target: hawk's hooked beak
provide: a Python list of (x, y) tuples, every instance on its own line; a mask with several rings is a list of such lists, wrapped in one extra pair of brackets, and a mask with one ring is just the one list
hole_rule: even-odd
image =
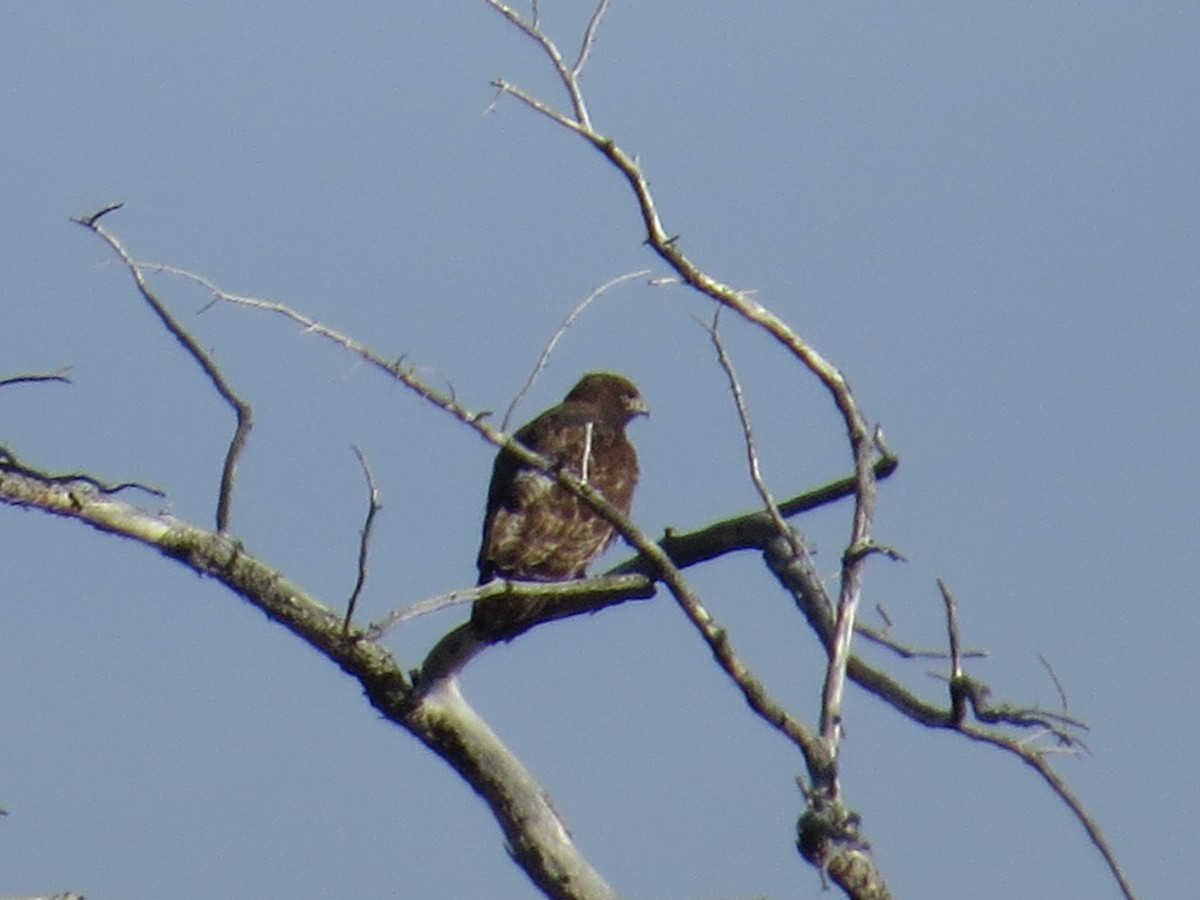
[(626, 408), (631, 417), (639, 415), (649, 416), (651, 411), (649, 406), (644, 399), (640, 397), (627, 398), (626, 403)]

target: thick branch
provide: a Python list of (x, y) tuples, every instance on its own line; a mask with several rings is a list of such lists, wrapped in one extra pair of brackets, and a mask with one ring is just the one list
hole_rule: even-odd
[(580, 853), (543, 790), (523, 766), (464, 701), (450, 679), (435, 693), (421, 697), (389, 651), (356, 631), (343, 632), (343, 619), (269, 566), (247, 553), (241, 543), (225, 534), (206, 531), (166, 515), (151, 514), (99, 492), (87, 482), (62, 483), (38, 477), (28, 469), (18, 472), (0, 466), (0, 503), (30, 508), (77, 520), (105, 532), (129, 538), (161, 552), (198, 573), (216, 579), (326, 656), (361, 683), (372, 704), (388, 719), (407, 730), (445, 760), (487, 801), (521, 864), (537, 885), (550, 897), (607, 900), (616, 895)]

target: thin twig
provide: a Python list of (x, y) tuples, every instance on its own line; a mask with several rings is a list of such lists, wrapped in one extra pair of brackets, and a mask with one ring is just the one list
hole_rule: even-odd
[(484, 585), (452, 591), (415, 602), (406, 607), (390, 612), (379, 621), (371, 624), (364, 631), (365, 640), (379, 640), (396, 627), (421, 616), (500, 595), (516, 599), (531, 599), (552, 600), (551, 614), (540, 620), (538, 624), (583, 613), (591, 613), (610, 605), (632, 599), (648, 599), (655, 594), (654, 583), (645, 576), (605, 574), (562, 582), (521, 582), (496, 579)]
[(989, 744), (1016, 755), (1037, 772), (1072, 813), (1083, 827), (1090, 840), (1100, 853), (1126, 900), (1137, 900), (1136, 893), (1117, 859), (1114, 851), (1099, 825), (1054, 769), (1048, 763), (1043, 752), (989, 731), (964, 725), (960, 730), (973, 740)]
[[(961, 690), (970, 704), (975, 719), (983, 723), (993, 725), (1004, 725), (1023, 728), (1041, 728), (1053, 734), (1061, 745), (1086, 749), (1081, 737), (1074, 732), (1089, 730), (1088, 724), (1077, 718), (1063, 713), (1053, 712), (1039, 708), (1021, 708), (1006, 704), (992, 704), (989, 698), (991, 692), (987, 685), (976, 679), (963, 675), (960, 679)], [(945, 679), (940, 673), (930, 673), (934, 678)]]
[(717, 305), (710, 325), (704, 325), (716, 352), (718, 361), (728, 380), (741, 426), (750, 477), (764, 505), (765, 509), (778, 531), (794, 548), (796, 554), (803, 552), (796, 532), (786, 522), (762, 475), (751, 421), (739, 378), (719, 332), (719, 316), (723, 307)]
[(963, 679), (962, 657), (960, 652), (959, 629), (957, 615), (957, 604), (952, 594), (943, 580), (937, 579), (937, 585), (943, 599), (946, 613), (948, 640), (951, 658), (951, 670), (949, 684), (952, 713), (955, 723), (961, 723), (965, 717), (967, 708), (967, 696)]
[(408, 606), (390, 612), (377, 622), (371, 623), (364, 631), (364, 639), (374, 641), (379, 640), (396, 627), (413, 619), (448, 608), (474, 602), (480, 595), (484, 586), (453, 591), (414, 602)]
[(1058, 693), (1063, 711), (1067, 712), (1069, 708), (1068, 698), (1064, 687), (1047, 658), (1043, 654), (1037, 653), (1038, 658), (1049, 675)]
[(578, 57), (570, 73), (573, 81), (577, 80), (582, 74), (594, 45), (596, 33), (609, 5), (609, 0), (599, 0), (585, 30)]
[[(501, 94), (512, 95), (536, 111), (567, 128), (586, 137), (589, 132), (579, 122), (548, 104), (503, 79), (495, 79), (490, 82)], [(484, 0), (490, 4), (493, 0)]]
[(143, 267), (128, 253), (119, 239), (109, 232), (100, 224), (99, 219), (124, 205), (117, 203), (108, 205), (89, 216), (74, 217), (70, 220), (86, 227), (102, 239), (120, 258), (130, 273), (140, 294), (168, 331), (201, 368), (219, 394), (234, 411), (236, 419), (236, 427), (225, 456), (220, 485), (216, 514), (217, 531), (224, 533), (228, 530), (236, 468), (252, 427), (252, 409), (234, 390), (210, 356), (172, 314), (163, 302), (150, 288), (143, 274)]
[(500, 426), (501, 430), (507, 431), (514, 411), (545, 368), (556, 346), (565, 333), (590, 304), (609, 290), (628, 281), (649, 275), (651, 270), (640, 270), (618, 276), (599, 286), (580, 302), (560, 324), (545, 347), (529, 377), (508, 406)]
[(379, 492), (371, 470), (363, 452), (358, 446), (352, 444), (352, 449), (361, 466), (367, 484), (369, 505), (364, 524), (360, 536), (356, 583), (349, 599), (343, 625), (343, 634), (349, 634), (352, 618), (367, 577), (367, 566), (371, 537), (376, 516), (381, 507), (379, 500)]
[(48, 483), (58, 485), (83, 484), (101, 494), (112, 495), (125, 490), (136, 489), (161, 498), (166, 496), (165, 491), (139, 482), (127, 481), (115, 483), (105, 482), (87, 473), (74, 473), (50, 474), (21, 464), (13, 452), (7, 447), (0, 445), (0, 468), (43, 480)]
[[(553, 41), (540, 29), (536, 20), (527, 20), (509, 6), (499, 0), (485, 0), (488, 4), (499, 12), (512, 24), (537, 43), (550, 60), (570, 98), (575, 111), (576, 122), (584, 128), (591, 129), (590, 116), (576, 76), (566, 64), (564, 58)], [(607, 6), (606, 0), (601, 0), (601, 6)]]
[[(856, 633), (865, 639), (891, 651), (903, 659), (947, 659), (952, 655), (945, 650), (910, 647), (896, 640), (881, 630), (860, 621), (856, 625)], [(963, 659), (972, 658), (987, 658), (987, 652), (978, 650), (965, 650), (960, 652)]]
[(69, 384), (73, 383), (67, 374), (74, 366), (65, 366), (47, 373), (24, 373), (17, 375), (0, 378), (0, 387), (24, 383), (49, 382), (59, 382)]

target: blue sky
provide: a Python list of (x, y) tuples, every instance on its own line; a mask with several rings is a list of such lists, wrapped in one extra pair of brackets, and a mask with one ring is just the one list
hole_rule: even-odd
[[(1090, 729), (1087, 754), (1058, 766), (1101, 823), (1143, 897), (1184, 896), (1193, 882), (1175, 851), (1200, 797), (1192, 772), (1196, 725), (1197, 426), (1200, 12), (1193, 4), (630, 4), (617, 1), (604, 24), (584, 83), (597, 126), (642, 160), (666, 226), (704, 269), (767, 303), (845, 372), (869, 418), (883, 425), (902, 467), (881, 491), (876, 535), (910, 562), (870, 564), (865, 605), (884, 604), (899, 634), (925, 645), (943, 639), (937, 576), (959, 596), (965, 641), (992, 654), (971, 668), (1002, 700), (1057, 705), (1044, 654)], [(173, 514), (209, 525), (231, 417), (145, 309), (102, 245), (67, 218), (123, 199), (108, 223), (137, 257), (194, 269), (233, 291), (277, 299), (417, 365), (473, 408), (505, 409), (560, 319), (597, 285), (637, 268), (666, 274), (647, 250), (626, 185), (591, 148), (508, 99), (486, 114), (499, 76), (561, 103), (544, 60), (481, 1), (433, 4), (211, 4), (5, 5), (0, 11), (0, 251), (5, 275), (0, 375), (72, 365), (73, 384), (0, 391), (1, 441), (29, 464), (159, 485)], [(0, 895), (80, 890), (94, 900), (161, 897), (529, 897), (485, 807), (434, 757), (370, 710), (353, 682), (238, 599), (140, 547), (13, 509), (0, 511), (2, 609)], [(540, 631), (475, 662), (465, 693), (543, 782), (596, 866), (629, 898), (819, 896), (819, 881), (791, 849), (800, 760), (748, 711), (666, 595)], [(248, 309), (211, 308), (196, 288), (165, 279), (155, 283), (254, 406), (257, 425), (241, 469), (232, 527), (248, 548), (336, 607), (351, 590), (364, 490), (349, 444), (365, 449), (384, 493), (363, 617), (471, 583), (491, 450), (456, 424), (315, 338)], [(843, 783), (898, 897), (1118, 896), (1083, 832), (1023, 765), (948, 734), (924, 732), (855, 691), (848, 698)], [(732, 404), (697, 318), (712, 310), (687, 290), (630, 283), (603, 297), (570, 332), (517, 416), (528, 419), (591, 368), (620, 370), (639, 382), (655, 413), (633, 427), (644, 469), (634, 517), (652, 535), (754, 507)], [(780, 496), (847, 472), (846, 445), (828, 397), (773, 344), (727, 317), (726, 340), (745, 381), (768, 480)], [(823, 655), (755, 558), (696, 569), (694, 581), (748, 663), (796, 714), (815, 717)], [(798, 520), (831, 577), (850, 525), (840, 508)], [(461, 617), (461, 609), (415, 623), (388, 640), (406, 666)], [(589, 4), (542, 2), (547, 29), (573, 49)], [(928, 698), (941, 696), (929, 665), (876, 657)]]

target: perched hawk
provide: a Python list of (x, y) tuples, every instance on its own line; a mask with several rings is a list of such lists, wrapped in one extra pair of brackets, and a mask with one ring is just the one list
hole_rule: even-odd
[[(519, 581), (563, 581), (583, 577), (588, 566), (617, 537), (611, 523), (549, 476), (522, 464), (516, 457), (501, 450), (496, 459), (489, 490), (478, 564), (480, 585), (498, 577)], [(515, 433), (516, 440), (597, 488), (616, 509), (628, 514), (638, 474), (637, 456), (624, 431), (631, 418), (650, 412), (634, 383), (612, 373), (588, 373), (578, 382), (561, 404), (542, 413)], [(508, 640), (526, 630), (535, 621), (540, 603), (494, 596), (474, 606), (471, 623), (474, 634), (489, 641)]]

